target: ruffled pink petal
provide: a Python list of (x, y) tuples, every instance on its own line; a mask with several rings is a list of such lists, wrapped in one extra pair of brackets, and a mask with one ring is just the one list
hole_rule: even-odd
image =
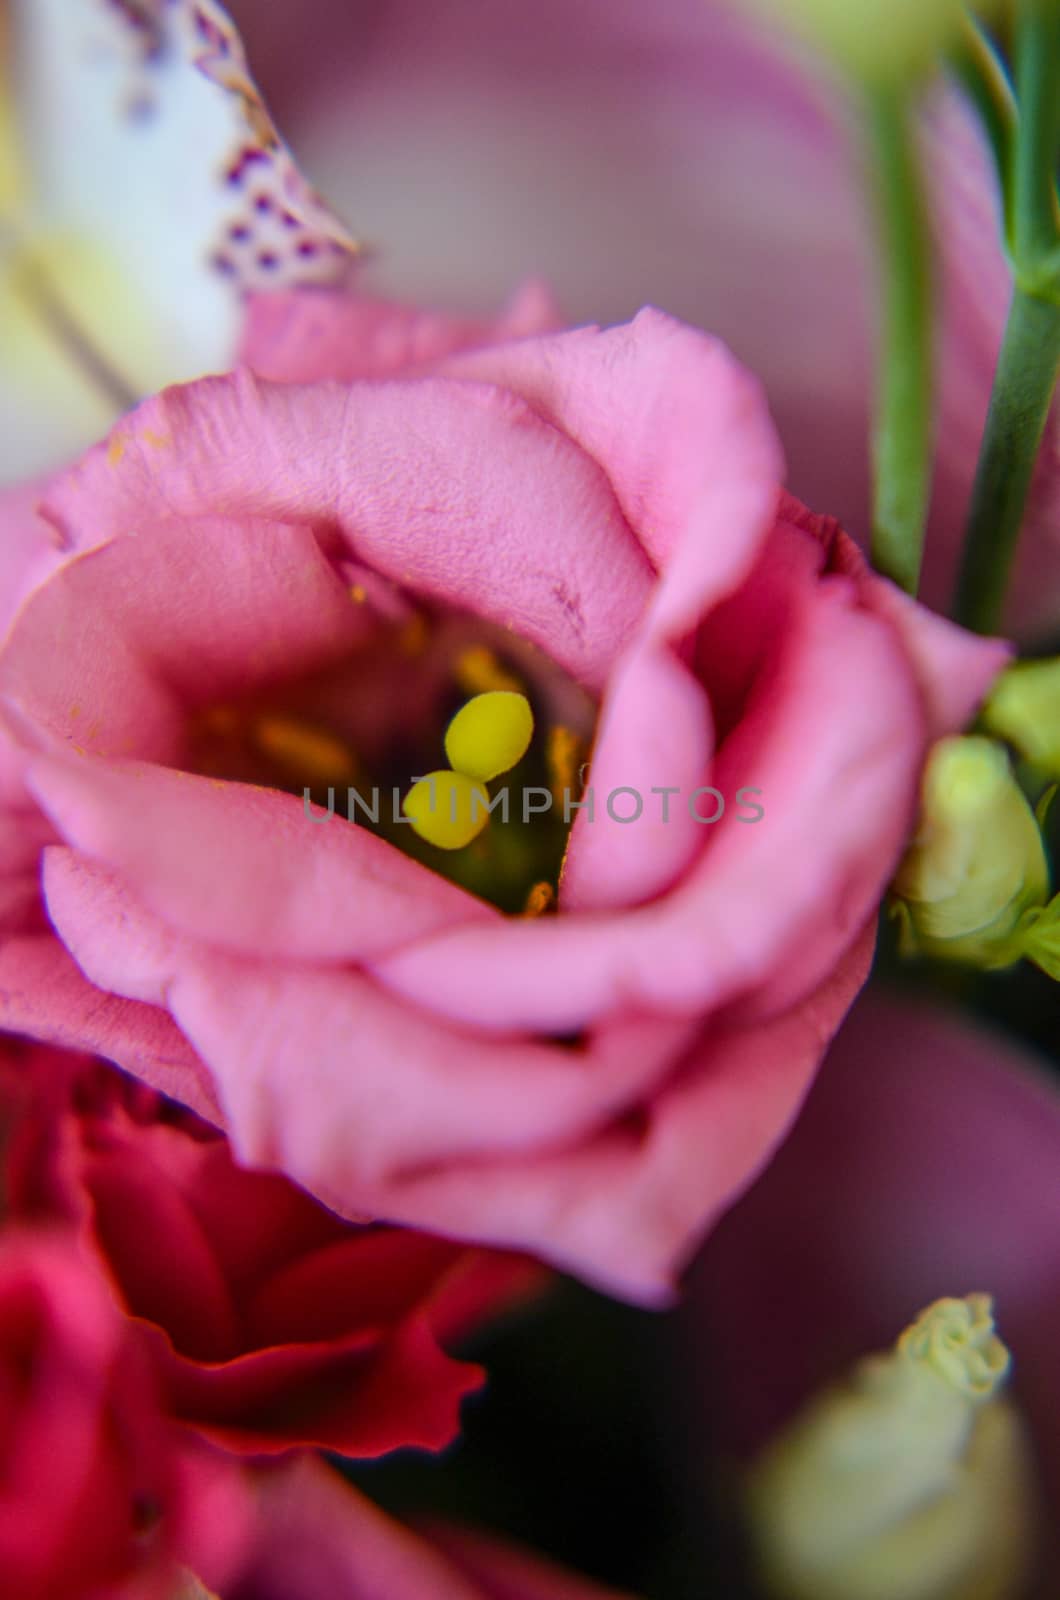
[(597, 686), (643, 608), (651, 581), (647, 562), (625, 524), (604, 474), (565, 436), (542, 420), (517, 396), (483, 384), (429, 378), (385, 384), (282, 386), (259, 383), (245, 372), (170, 390), (143, 405), (118, 427), (124, 453), (114, 462), (114, 441), (91, 452), (55, 486), (48, 508), (61, 525), (83, 525), (89, 517), (100, 542), (160, 517), (267, 517), (341, 529), (349, 555), (400, 583), (487, 616), (541, 645), (577, 678)]
[(827, 549), (829, 569), (852, 578), (865, 605), (889, 622), (900, 638), (916, 676), (932, 740), (967, 726), (999, 673), (1009, 663), (1014, 650), (1005, 640), (974, 635), (908, 596), (893, 583), (875, 574), (864, 556), (833, 518), (818, 516), (785, 493), (780, 504), (781, 523), (810, 533)]
[(0, 634), (4, 633), (25, 597), (61, 563), (67, 554), (57, 533), (38, 513), (37, 508), (46, 484), (31, 482), (0, 490)]
[[(705, 829), (691, 817), (686, 796), (707, 778), (712, 748), (712, 723), (709, 701), (701, 685), (667, 646), (648, 646), (632, 652), (613, 677), (603, 709), (588, 780), (593, 810), (576, 812), (561, 879), (561, 905), (564, 912), (614, 909), (638, 904), (671, 887), (703, 843)], [(653, 789), (674, 787), (680, 792), (666, 801)], [(576, 784), (569, 799), (579, 799)]]
[(365, 625), (344, 586), (307, 529), (273, 524), (224, 522), (206, 518), (192, 527), (153, 522), (146, 503), (121, 531), (142, 533), (76, 558), (26, 604), (0, 661), (0, 691), (27, 737), (93, 752), (175, 763), (182, 756), (188, 709), (218, 702), (317, 666), (349, 648)]
[(381, 838), (340, 818), (311, 822), (304, 801), (276, 791), (202, 778), (142, 763), (64, 757), (38, 760), (31, 769), (31, 786), (45, 812), (69, 845), (116, 870), (132, 895), (177, 931), (262, 958), (347, 962), (376, 958), (410, 940), (469, 922), (495, 923), (500, 918), (488, 905), (432, 873)]
[(97, 989), (86, 980), (65, 948), (50, 934), (13, 938), (0, 945), (0, 1027), (11, 1033), (23, 1033), (43, 1041), (97, 1054), (118, 1062), (162, 1092), (185, 1103), (208, 1121), (220, 1123), (221, 1114), (210, 1074), (164, 1008), (129, 1000)]
[[(689, 1052), (693, 1029), (619, 1013), (576, 1051), (450, 1030), (390, 999), (360, 975), (273, 968), (178, 939), (148, 917), (114, 881), (66, 852), (52, 851), (45, 874), (50, 913), (89, 978), (149, 1003), (163, 1000), (216, 1079), (230, 1134), (244, 1161), (282, 1168), (339, 1212), (367, 1213), (497, 1244), (528, 1246), (615, 1292), (650, 1303), (670, 1295), (674, 1276), (705, 1224), (745, 1184), (792, 1116), (827, 1039), (865, 976), (871, 941), (863, 941), (822, 992), (772, 1025), (721, 1034)], [(648, 1098), (650, 1108), (627, 1126), (622, 1115)]]
[(706, 610), (733, 589), (752, 564), (771, 525), (784, 469), (779, 443), (758, 384), (719, 342), (649, 307), (627, 325), (603, 332), (592, 328), (454, 357), (442, 370), (499, 383), (521, 395), (603, 466), (626, 517), (662, 576), (652, 595), (649, 625), (653, 637), (674, 637), (691, 627)]
[(417, 1226), (443, 1215), (459, 1237), (471, 1230), (481, 1242), (541, 1249), (545, 1239), (548, 1258), (605, 1291), (646, 1305), (665, 1306), (673, 1301), (677, 1278), (695, 1244), (762, 1167), (798, 1109), (825, 1048), (867, 976), (874, 942), (871, 930), (858, 941), (816, 995), (775, 1021), (748, 1029), (723, 1029), (697, 1047), (628, 1124), (612, 1124), (591, 1141), (519, 1157), (410, 1175), (391, 1189), (387, 1207)]
[(397, 1000), (359, 972), (285, 966), (225, 954), (203, 941), (182, 938), (147, 913), (114, 875), (65, 849), (48, 851), (44, 874), (49, 913), (85, 974), (104, 989), (153, 1005), (166, 1004), (185, 1036), (209, 1063), (227, 1110), (232, 1137), (246, 1161), (281, 1167), (344, 1210), (365, 1211), (360, 1186), (409, 1167), (489, 1150), (519, 1151), (550, 1140), (578, 1139), (653, 1087), (687, 1048), (691, 1029), (680, 1021), (636, 1017), (627, 1009), (605, 1023), (577, 1050), (511, 1037), (504, 1041), (447, 1026)]
[(254, 296), (250, 299), (239, 358), (261, 378), (290, 383), (407, 376), (411, 370), (423, 369), (461, 349), (558, 330), (563, 319), (544, 285), (532, 282), (522, 287), (495, 321), (445, 315), (360, 295), (309, 291)]

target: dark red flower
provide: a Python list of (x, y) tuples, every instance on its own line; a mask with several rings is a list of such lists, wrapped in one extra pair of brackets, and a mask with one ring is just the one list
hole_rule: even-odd
[(171, 1414), (216, 1444), (237, 1452), (268, 1453), (310, 1445), (368, 1458), (404, 1445), (441, 1449), (458, 1430), (460, 1400), (482, 1383), (482, 1369), (448, 1355), (444, 1345), (527, 1284), (536, 1271), (520, 1259), (470, 1249), (403, 1229), (343, 1222), (285, 1177), (238, 1167), (224, 1138), (205, 1123), (104, 1066), (43, 1050), (34, 1057), (37, 1094), (9, 1155), (9, 1197), (15, 1214), (65, 1218), (81, 1227), (156, 1361)]
[(0, 1243), (0, 1586), (12, 1600), (110, 1600), (115, 1595), (152, 1593), (151, 1577), (169, 1568), (169, 1524), (162, 1514), (178, 1492), (172, 1445), (146, 1355), (115, 1307), (106, 1286), (68, 1235), (7, 1229)]

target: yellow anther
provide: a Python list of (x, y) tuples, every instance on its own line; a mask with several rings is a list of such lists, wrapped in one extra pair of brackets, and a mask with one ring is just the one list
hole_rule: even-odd
[(352, 782), (356, 776), (356, 767), (350, 751), (338, 737), (325, 731), (307, 726), (293, 719), (276, 716), (259, 718), (253, 729), (254, 742), (262, 752), (281, 764), (303, 785), (310, 786), (317, 782), (335, 783)]
[(551, 788), (556, 802), (561, 804), (568, 793), (573, 799), (580, 786), (576, 781), (579, 767), (584, 756), (584, 744), (581, 738), (569, 728), (563, 725), (555, 725), (548, 729), (545, 745), (545, 759)]
[(367, 593), (363, 585), (356, 584), (350, 587), (350, 597), (353, 602), (358, 605), (364, 604), (367, 597)]
[(465, 649), (455, 660), (455, 677), (462, 690), (469, 694), (476, 694), (488, 691), (501, 691), (520, 692), (523, 686), (518, 679), (504, 668), (493, 651), (484, 646), (475, 646)]
[(445, 736), (445, 751), (451, 766), (458, 772), (486, 782), (515, 766), (528, 749), (533, 733), (533, 717), (527, 697), (510, 691), (491, 691), (474, 697), (451, 720)]
[(470, 843), (484, 828), (488, 819), (489, 795), (483, 784), (461, 772), (438, 770), (419, 780), (404, 798), (402, 808), (416, 832), (423, 839), (441, 849), (458, 850)]
[(524, 915), (531, 918), (535, 918), (550, 910), (555, 901), (555, 892), (552, 885), (546, 881), (542, 881), (535, 884), (528, 893), (524, 908)]

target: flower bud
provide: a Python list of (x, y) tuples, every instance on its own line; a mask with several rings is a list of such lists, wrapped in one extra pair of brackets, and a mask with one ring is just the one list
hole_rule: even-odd
[(1009, 1600), (1018, 1593), (1028, 1567), (1031, 1547), (1029, 1455), (1019, 1418), (997, 1392), (1009, 1369), (1008, 1352), (994, 1334), (991, 1301), (985, 1294), (937, 1301), (902, 1335), (892, 1352), (864, 1359), (845, 1382), (819, 1396), (767, 1450), (752, 1472), (748, 1500), (751, 1528), (768, 1592), (785, 1600)]
[(998, 680), (983, 713), (983, 720), (990, 732), (1005, 740), (1049, 776), (1060, 777), (1060, 657), (1049, 660), (1020, 662), (1004, 672)]
[(999, 743), (980, 737), (955, 737), (938, 742), (930, 754), (924, 776), (919, 827), (892, 885), (892, 908), (902, 924), (902, 953), (927, 955), (989, 967), (1007, 966), (1018, 958), (1019, 950), (1013, 936), (1021, 917), (1030, 908), (1043, 905), (1049, 894), (1049, 873), (1040, 829), (1031, 807), (1014, 779), (1006, 752)]
[(926, 71), (956, 37), (965, 9), (960, 0), (755, 0), (759, 7), (804, 37), (809, 44), (831, 56), (851, 75), (869, 82), (900, 81), (910, 73)]

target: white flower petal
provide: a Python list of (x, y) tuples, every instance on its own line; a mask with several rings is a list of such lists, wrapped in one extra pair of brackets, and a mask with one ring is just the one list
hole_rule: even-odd
[(160, 386), (230, 365), (236, 344), (242, 296), (255, 289), (342, 280), (357, 249), (351, 237), (301, 177), (250, 79), (240, 40), (225, 12), (211, 0), (14, 0), (9, 68), (28, 197), (0, 240), (0, 326), (10, 333), (24, 317), (37, 324), (0, 344), (0, 416), (44, 404), (38, 450), (34, 415), (25, 415), (20, 448), (4, 447), (0, 476), (20, 474), (54, 460), (53, 439), (74, 450), (105, 426), (122, 406)]

